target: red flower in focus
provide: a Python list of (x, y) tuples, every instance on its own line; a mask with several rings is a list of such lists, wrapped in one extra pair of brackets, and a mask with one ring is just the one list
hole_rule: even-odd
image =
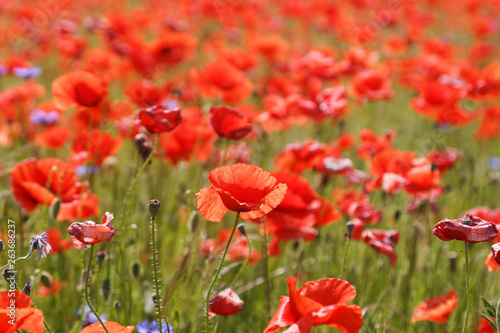
[(412, 322), (414, 323), (420, 321), (428, 321), (442, 324), (446, 323), (449, 317), (456, 307), (458, 302), (458, 296), (456, 292), (451, 290), (444, 296), (440, 296), (433, 298), (427, 300), (421, 303), (414, 309), (413, 313)]
[(347, 305), (356, 295), (356, 291), (354, 287), (346, 281), (334, 278), (329, 278), (308, 282), (296, 290), (296, 277), (289, 277), (286, 279), (289, 290), (289, 297), (285, 296), (280, 296), (280, 304), (273, 317), (264, 331), (264, 333), (272, 333), (277, 332), (287, 326), (292, 326), (285, 331), (288, 332), (310, 332), (313, 326), (326, 325), (333, 327), (344, 333), (354, 333), (359, 332), (363, 322), (361, 308), (356, 305)]
[(439, 222), (433, 227), (433, 234), (435, 235), (443, 241), (458, 240), (474, 243), (490, 241), (499, 235), (499, 233), (494, 223), (488, 222), (470, 214), (466, 214), (462, 219), (450, 220), (446, 219)]
[(106, 212), (101, 220), (101, 224), (97, 225), (91, 221), (87, 221), (82, 223), (78, 222), (72, 223), (68, 228), (68, 232), (71, 236), (74, 244), (77, 249), (81, 250), (85, 249), (89, 245), (99, 243), (105, 240), (110, 241), (112, 237), (116, 235), (116, 232), (114, 228), (111, 224), (113, 217), (113, 213)]
[(262, 217), (268, 213), (281, 203), (285, 195), (287, 188), (286, 184), (277, 184), (276, 179), (268, 172), (256, 166), (247, 164), (238, 163), (233, 165), (219, 167), (211, 171), (209, 175), (209, 180), (212, 185), (202, 189), (196, 194), (197, 202), (197, 208), (207, 221), (221, 222), (223, 217), (229, 210), (241, 213), (241, 218), (248, 220)]
[(383, 254), (389, 257), (391, 266), (395, 265), (397, 260), (397, 256), (394, 249), (399, 240), (399, 232), (395, 230), (365, 230), (362, 234), (363, 241), (372, 248), (379, 253)]
[[(31, 298), (25, 294), (19, 291), (14, 291), (15, 296), (11, 294), (11, 291), (2, 291), (0, 294), (0, 331), (4, 333), (13, 333), (19, 330), (25, 330), (34, 333), (43, 333), (44, 326), (43, 317), (43, 313), (39, 310), (31, 307), (33, 302)], [(13, 319), (8, 315), (11, 313), (9, 308), (12, 304), (11, 301), (15, 301), (15, 318), (14, 325), (10, 321)]]
[(37, 208), (38, 204), (50, 205), (58, 195), (61, 201), (61, 206), (57, 218), (59, 221), (70, 220), (78, 217), (83, 218), (90, 216), (94, 216), (98, 214), (98, 198), (90, 193), (88, 189), (88, 184), (84, 184), (79, 182), (76, 174), (71, 166), (60, 159), (54, 158), (47, 158), (39, 160), (31, 158), (17, 164), (11, 171), (11, 189), (16, 200), (23, 210), (27, 212), (31, 212)]
[(206, 64), (204, 72), (196, 68), (192, 68), (189, 74), (191, 79), (199, 90), (202, 96), (213, 98), (221, 96), (224, 103), (236, 103), (245, 99), (251, 95), (253, 90), (253, 86), (251, 82), (245, 78), (244, 73), (230, 63), (223, 60), (216, 60)]
[(219, 106), (215, 107), (210, 108), (211, 123), (218, 136), (230, 139), (238, 140), (244, 137), (252, 131), (252, 124), (248, 122), (246, 115), (241, 111), (237, 109), (226, 106)]
[(500, 243), (495, 243), (497, 244), (492, 245), (492, 252), (494, 259), (496, 262), (496, 263), (500, 264)]
[(151, 133), (155, 133), (168, 132), (172, 131), (182, 120), (180, 108), (176, 107), (176, 108), (169, 109), (166, 107), (161, 105), (157, 105), (146, 109), (139, 110), (137, 117), (140, 121), (143, 126)]
[(234, 315), (242, 310), (244, 303), (236, 293), (232, 290), (228, 288), (220, 292), (216, 295), (210, 297), (209, 304), (209, 314), (211, 318), (216, 315), (227, 316)]
[(93, 107), (98, 105), (107, 93), (107, 88), (105, 83), (100, 77), (93, 73), (81, 70), (78, 70), (62, 75), (53, 82), (52, 87), (53, 98), (55, 105), (59, 108), (64, 110), (76, 105), (76, 106)]
[[(107, 330), (111, 333), (131, 333), (135, 330), (135, 326), (128, 326), (124, 327), (121, 325), (115, 322), (105, 322), (104, 324)], [(78, 333), (101, 333), (104, 331), (102, 325), (98, 322), (87, 326)]]

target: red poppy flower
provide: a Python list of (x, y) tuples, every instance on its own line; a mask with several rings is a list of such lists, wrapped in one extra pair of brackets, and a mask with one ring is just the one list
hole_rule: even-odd
[(490, 222), (485, 221), (478, 217), (468, 214), (466, 214), (462, 219), (450, 220), (446, 219), (439, 222), (433, 227), (433, 234), (442, 240), (446, 241), (455, 240), (460, 240), (474, 243), (490, 241), (499, 235), (498, 231), (495, 224)]
[(153, 105), (158, 104), (165, 93), (152, 82), (148, 80), (144, 79), (137, 82), (134, 82), (126, 86), (125, 91), (126, 96), (132, 101), (141, 107), (147, 107)]
[(78, 106), (91, 107), (97, 106), (101, 101), (103, 97), (107, 94), (107, 87), (103, 80), (98, 76), (90, 72), (81, 70), (77, 70), (61, 76), (54, 81), (52, 85), (52, 90), (54, 102), (57, 107), (64, 110), (76, 105)]
[(121, 137), (115, 138), (110, 134), (97, 129), (94, 129), (89, 132), (85, 130), (77, 136), (73, 142), (71, 148), (71, 152), (73, 155), (69, 160), (70, 163), (74, 165), (81, 165), (90, 162), (99, 167), (107, 158), (116, 154), (120, 150), (122, 143)]
[(52, 149), (59, 149), (64, 146), (71, 135), (71, 131), (69, 128), (62, 126), (50, 126), (43, 128), (43, 131), (36, 134), (32, 142), (38, 147), (46, 147)]
[(71, 236), (73, 243), (77, 249), (81, 250), (85, 249), (89, 245), (99, 243), (105, 240), (110, 241), (112, 237), (116, 235), (116, 232), (114, 228), (111, 224), (113, 217), (113, 213), (106, 212), (101, 221), (101, 224), (97, 225), (91, 221), (87, 221), (82, 223), (78, 222), (72, 223), (68, 228), (68, 232)]
[(60, 159), (54, 158), (47, 158), (39, 160), (31, 158), (17, 164), (11, 171), (11, 189), (16, 200), (24, 211), (29, 212), (34, 211), (39, 204), (50, 205), (57, 196), (61, 201), (61, 206), (57, 218), (59, 221), (70, 220), (79, 217), (83, 218), (98, 215), (98, 199), (88, 191), (88, 185), (78, 182), (77, 176), (71, 166)]
[(456, 292), (451, 290), (444, 296), (440, 296), (433, 298), (427, 300), (421, 303), (414, 309), (413, 313), (412, 322), (414, 323), (420, 321), (428, 321), (442, 324), (446, 323), (449, 317), (456, 307), (458, 302), (458, 296)]
[[(485, 261), (485, 264), (489, 272), (493, 272), (499, 270), (500, 268), (500, 263), (496, 263), (498, 262), (495, 260), (494, 252), (493, 254), (493, 249), (492, 247), (492, 252), (489, 253)], [(497, 252), (498, 254), (498, 251)]]
[[(131, 333), (135, 330), (135, 326), (128, 326), (124, 327), (121, 325), (115, 322), (105, 322), (104, 324), (109, 332), (110, 333)], [(101, 333), (104, 331), (101, 324), (98, 322), (87, 326), (78, 333)]]
[(374, 131), (368, 128), (359, 131), (358, 135), (361, 141), (361, 144), (357, 151), (358, 158), (369, 160), (374, 155), (381, 152), (390, 147), (390, 146), (396, 135), (396, 131), (392, 130), (387, 131), (379, 137), (377, 137)]
[[(218, 255), (222, 253), (229, 239), (232, 228), (227, 229), (219, 229), (218, 238), (216, 239), (209, 238), (199, 244), (199, 249), (202, 256), (211, 258), (215, 255)], [(235, 234), (227, 253), (226, 260), (232, 261), (247, 260), (249, 253), (249, 246), (246, 238), (239, 231)], [(248, 263), (252, 265), (258, 262), (262, 256), (258, 250), (252, 249)], [(245, 231), (249, 236), (249, 230)]]
[(57, 295), (61, 289), (67, 285), (66, 281), (63, 281), (59, 282), (53, 278), (50, 289), (44, 286), (40, 287), (37, 294), (40, 297), (46, 297), (52, 295)]
[(272, 333), (280, 331), (283, 327), (292, 326), (285, 332), (310, 332), (313, 326), (326, 325), (336, 328), (344, 333), (354, 333), (359, 332), (363, 322), (361, 308), (356, 305), (347, 305), (356, 295), (356, 291), (354, 287), (346, 281), (334, 278), (329, 278), (308, 282), (296, 290), (296, 277), (289, 277), (286, 279), (289, 290), (289, 297), (285, 296), (280, 296), (280, 304), (273, 317), (264, 331), (264, 333)]
[(256, 166), (247, 164), (238, 163), (233, 165), (225, 166), (212, 170), (209, 175), (211, 186), (204, 188), (196, 194), (197, 202), (197, 208), (207, 221), (221, 222), (224, 215), (230, 210), (241, 213), (241, 217), (246, 220), (260, 218), (268, 213), (281, 203), (285, 195), (287, 188), (286, 184), (277, 184), (276, 178), (266, 171)]
[(276, 169), (301, 173), (314, 167), (322, 168), (322, 159), (328, 155), (328, 147), (322, 143), (308, 139), (306, 141), (299, 143), (288, 144), (283, 151), (279, 153), (275, 160)]
[(463, 158), (463, 154), (457, 150), (452, 148), (447, 148), (442, 151), (434, 150), (427, 154), (427, 156), (431, 163), (436, 166), (438, 170), (442, 173), (447, 170), (454, 166), (456, 161)]
[(39, 310), (31, 307), (33, 302), (31, 298), (25, 294), (19, 291), (2, 291), (0, 294), (0, 331), (6, 333), (13, 333), (19, 330), (25, 330), (34, 333), (43, 333), (44, 326), (43, 317), (43, 313)]
[(372, 248), (379, 253), (383, 254), (389, 257), (391, 266), (395, 265), (397, 260), (397, 256), (394, 249), (399, 240), (399, 232), (395, 230), (365, 230), (362, 234), (363, 241)]
[(138, 112), (137, 116), (141, 123), (150, 133), (154, 133), (169, 132), (173, 130), (182, 120), (180, 108), (176, 107), (176, 108), (169, 109), (161, 105), (157, 105), (146, 109), (143, 109)]
[(480, 111), (480, 120), (478, 128), (474, 135), (477, 140), (490, 140), (496, 138), (500, 133), (500, 106), (496, 105), (485, 108)]
[(251, 95), (253, 90), (253, 86), (251, 82), (245, 78), (244, 74), (236, 67), (230, 63), (223, 60), (218, 60), (207, 63), (203, 72), (196, 68), (192, 68), (189, 74), (191, 79), (203, 96), (211, 98), (222, 97), (223, 102), (228, 103), (236, 103), (245, 99)]
[(358, 99), (362, 101), (367, 100), (374, 100), (387, 99), (391, 98), (394, 94), (392, 90), (391, 83), (387, 74), (379, 71), (373, 70), (365, 70), (355, 75), (352, 80), (352, 89), (353, 93)]
[[(497, 330), (492, 327), (488, 321), (484, 318), (480, 318), (480, 322), (477, 329), (477, 333), (497, 333)], [(494, 322), (496, 322), (495, 318), (491, 318), (490, 316), (490, 319)]]
[(243, 307), (244, 303), (234, 291), (228, 288), (220, 292), (216, 295), (210, 297), (209, 304), (209, 315), (212, 317), (216, 315), (227, 316), (233, 315), (241, 311)]
[(237, 109), (226, 106), (219, 106), (215, 107), (210, 108), (211, 123), (218, 136), (230, 139), (238, 140), (244, 137), (252, 131), (252, 124), (248, 122), (246, 115), (241, 111)]
[(62, 240), (62, 234), (59, 228), (49, 228), (47, 231), (47, 236), (48, 236), (46, 240), (50, 245), (52, 249), (51, 253), (59, 253), (63, 251), (64, 250), (71, 248), (73, 244), (71, 239), (68, 239)]

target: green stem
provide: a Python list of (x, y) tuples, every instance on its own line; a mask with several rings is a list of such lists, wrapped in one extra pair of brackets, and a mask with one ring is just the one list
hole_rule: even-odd
[[(18, 262), (19, 261), (27, 259), (31, 256), (32, 252), (31, 250), (28, 254), (22, 257), (20, 257), (14, 260), (14, 264)], [(7, 264), (3, 266), (1, 268), (0, 266), (0, 271), (2, 271), (10, 265), (11, 264)]]
[(244, 235), (247, 241), (248, 245), (248, 255), (245, 260), (244, 262), (235, 276), (230, 286), (231, 289), (233, 289), (235, 284), (237, 281), (242, 272), (250, 260), (251, 254), (252, 249), (250, 240), (247, 234), (245, 233)]
[(348, 242), (346, 248), (346, 250), (344, 256), (342, 267), (342, 270), (341, 277), (339, 278), (343, 279), (346, 266), (347, 262), (347, 258), (349, 249), (351, 242), (351, 237), (349, 236)]
[(466, 313), (465, 322), (462, 332), (463, 333), (467, 332), (468, 322), (470, 311), (470, 297), (471, 299), (469, 280), (469, 253), (468, 242), (464, 242), (465, 246), (465, 252), (466, 264), (465, 271), (466, 283), (467, 303), (467, 309)]
[[(266, 225), (265, 222), (266, 218), (265, 215), (262, 219), (264, 232), (262, 239), (263, 241), (263, 247), (262, 251), (263, 255), (264, 263), (263, 262), (264, 268), (264, 276), (266, 292), (267, 297), (270, 298), (271, 296), (271, 288), (269, 276), (269, 263), (267, 235)], [(272, 314), (271, 304), (269, 299), (265, 302), (266, 306), (266, 311), (268, 314)]]
[(109, 332), (102, 321), (94, 307), (92, 305), (90, 301), (89, 289), (88, 285), (89, 283), (89, 279), (93, 254), (94, 245), (91, 245), (90, 250), (89, 262), (88, 263), (86, 275), (86, 281), (84, 287), (84, 291), (86, 302), (91, 310), (94, 314), (105, 331), (106, 333), (110, 333)]
[(160, 134), (158, 134), (155, 140), (153, 148), (150, 154), (146, 160), (145, 160), (129, 187), (126, 194), (125, 203), (124, 215), (122, 215), (121, 221), (122, 225), (121, 229), (123, 230), (127, 224), (129, 214), (130, 210), (130, 200), (134, 190), (136, 184), (142, 174), (151, 160), (158, 146)]
[[(158, 315), (158, 322), (159, 332), (163, 332), (162, 329), (161, 302), (160, 295), (160, 290), (158, 276), (158, 264), (157, 260), (156, 241), (155, 231), (156, 227), (155, 221), (155, 217), (151, 217), (151, 222), (152, 242), (153, 260), (154, 280), (156, 296), (156, 303)], [(168, 319), (166, 322), (167, 328), (167, 332), (170, 333), (169, 324), (168, 326)]]
[(206, 332), (210, 332), (210, 322), (209, 309), (210, 295), (213, 288), (218, 278), (224, 262), (227, 253), (238, 223), (240, 215), (240, 212), (237, 212), (236, 218), (233, 226), (232, 231), (228, 240), (219, 265), (217, 269), (216, 273), (210, 285), (207, 293), (206, 304)]

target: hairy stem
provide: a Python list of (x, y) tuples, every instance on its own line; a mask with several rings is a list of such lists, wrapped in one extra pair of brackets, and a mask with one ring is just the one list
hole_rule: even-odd
[(91, 245), (89, 260), (87, 268), (86, 276), (86, 280), (84, 286), (84, 292), (86, 301), (90, 309), (94, 314), (105, 331), (106, 333), (110, 333), (109, 332), (102, 321), (94, 307), (92, 306), (89, 293), (89, 279), (93, 254), (94, 245)]
[(466, 262), (465, 273), (466, 283), (467, 303), (467, 307), (465, 321), (464, 326), (462, 332), (463, 333), (467, 332), (468, 322), (470, 311), (470, 300), (471, 296), (470, 292), (469, 275), (469, 251), (468, 242), (464, 242), (465, 246), (465, 254)]

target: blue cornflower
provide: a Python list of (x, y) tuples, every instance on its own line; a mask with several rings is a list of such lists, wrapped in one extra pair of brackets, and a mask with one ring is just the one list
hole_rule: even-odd
[[(85, 305), (84, 310), (83, 308), (84, 317), (82, 323), (82, 328), (86, 328), (85, 327), (98, 322), (98, 320), (94, 313), (92, 312), (91, 311), (88, 305)], [(100, 319), (101, 317), (102, 322), (107, 322), (107, 319), (105, 314), (100, 314)]]
[(500, 170), (500, 158), (498, 157), (493, 157), (491, 158), (490, 158), (488, 163), (489, 169), (494, 171), (499, 170)]
[[(136, 329), (137, 329), (139, 333), (160, 333), (158, 325), (157, 321), (148, 322), (147, 320), (137, 324)], [(161, 333), (168, 333), (166, 321), (162, 321), (162, 331)], [(172, 324), (168, 324), (168, 326), (170, 333), (174, 332)]]
[(31, 123), (35, 124), (42, 124), (49, 125), (53, 124), (59, 120), (60, 116), (58, 112), (56, 111), (52, 111), (48, 112), (38, 109), (36, 109), (31, 112), (30, 119)]
[(34, 78), (40, 76), (43, 70), (39, 67), (14, 67), (12, 71), (14, 75), (25, 79)]

